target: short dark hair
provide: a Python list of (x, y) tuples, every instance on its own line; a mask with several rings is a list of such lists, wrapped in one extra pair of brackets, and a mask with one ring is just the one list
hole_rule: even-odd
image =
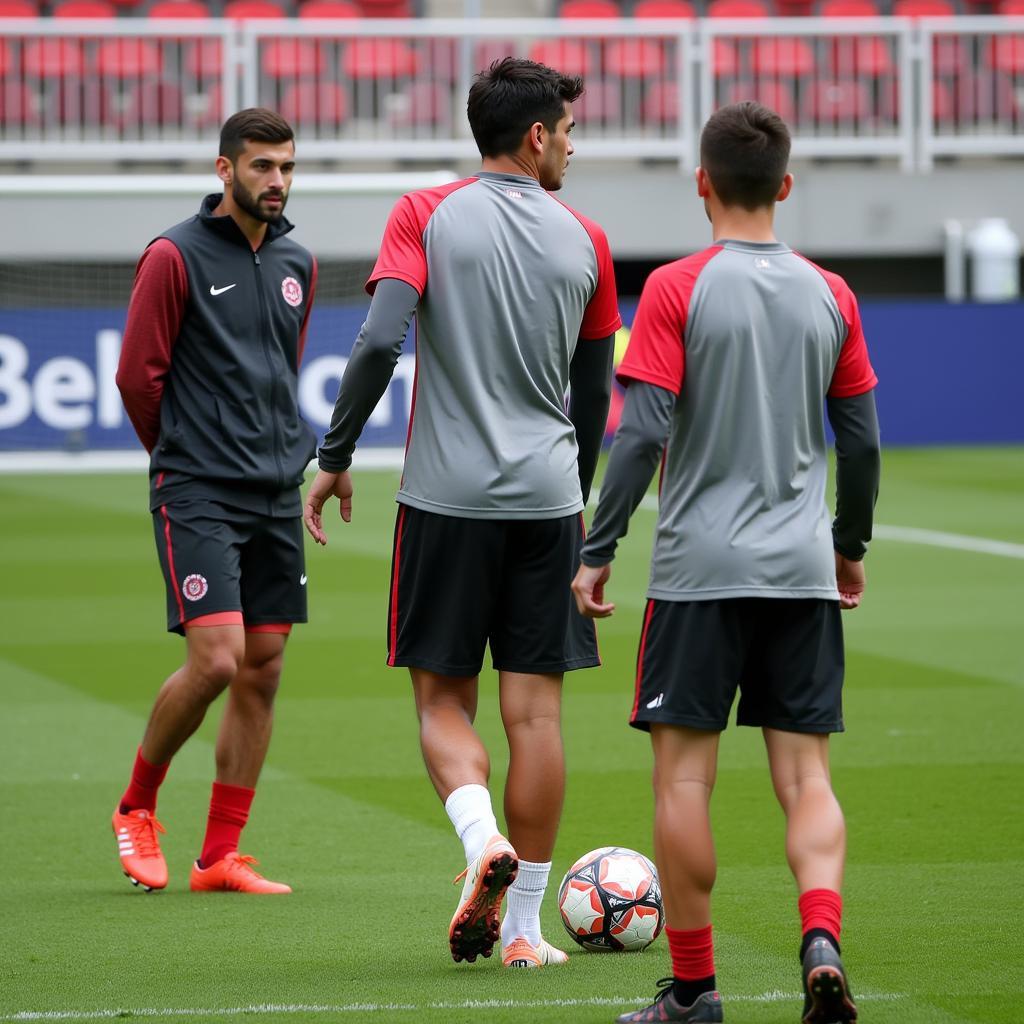
[(532, 124), (539, 122), (552, 132), (565, 113), (564, 102), (573, 103), (584, 91), (583, 80), (577, 76), (567, 76), (545, 65), (521, 58), (509, 57), (491, 63), (489, 68), (478, 73), (469, 91), (467, 113), (473, 136), (483, 158), (515, 153)]
[(700, 160), (719, 198), (726, 206), (739, 206), (749, 210), (773, 205), (786, 175), (791, 145), (790, 133), (784, 121), (776, 112), (755, 102), (745, 101), (720, 108), (710, 117), (703, 129), (700, 142)]
[(223, 125), (220, 133), (219, 154), (234, 162), (244, 149), (247, 141), (254, 141), (276, 143), (294, 142), (294, 133), (290, 125), (277, 112), (264, 108), (246, 108), (232, 115)]

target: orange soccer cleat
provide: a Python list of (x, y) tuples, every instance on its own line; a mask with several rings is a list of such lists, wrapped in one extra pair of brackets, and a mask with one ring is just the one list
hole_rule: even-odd
[(287, 894), (293, 891), (287, 884), (267, 880), (251, 866), (259, 862), (254, 858), (233, 851), (206, 868), (200, 868), (198, 861), (193, 864), (190, 880), (190, 889), (195, 892), (208, 892), (219, 891), (255, 894)]
[(123, 814), (116, 808), (112, 820), (113, 831), (117, 839), (119, 856), (124, 873), (134, 885), (143, 887), (147, 892), (164, 888), (169, 880), (166, 863), (160, 847), (158, 834), (166, 831), (151, 811), (143, 809), (135, 809)]
[(478, 955), (489, 957), (500, 933), (500, 909), (505, 893), (514, 880), (518, 870), (518, 858), (511, 844), (502, 836), (494, 835), (481, 853), (454, 881), (465, 879), (461, 900), (449, 927), (449, 941), (453, 959), (457, 962), (464, 960), (474, 962)]
[(542, 938), (536, 947), (525, 938), (519, 937), (503, 947), (502, 951), (503, 955), (502, 960), (503, 966), (514, 968), (533, 968), (545, 966), (562, 964), (568, 962), (568, 955), (563, 951), (552, 946)]

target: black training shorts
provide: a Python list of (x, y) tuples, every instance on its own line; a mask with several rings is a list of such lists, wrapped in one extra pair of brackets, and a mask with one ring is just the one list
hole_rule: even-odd
[(578, 565), (584, 527), (580, 514), (548, 520), (503, 520), (450, 517), (400, 504), (396, 523), (387, 631), (388, 665), (420, 668), (447, 676), (470, 677), (479, 674), (488, 641), (495, 670), (539, 674), (553, 674), (600, 664), (594, 623), (578, 614), (570, 587)]
[(736, 716), (737, 724), (804, 733), (843, 732), (841, 693), (844, 675), (844, 650), (839, 602), (820, 599), (737, 598), (720, 600), (680, 602), (648, 600), (637, 658), (636, 693), (630, 723), (645, 731), (655, 722), (715, 731), (723, 731), (738, 687), (741, 693)]
[(207, 500), (189, 500), (162, 506), (153, 512), (155, 539), (167, 590), (168, 631), (183, 634), (185, 625), (199, 618), (226, 612), (241, 612), (246, 628), (307, 621), (307, 594), (301, 517), (270, 517)]

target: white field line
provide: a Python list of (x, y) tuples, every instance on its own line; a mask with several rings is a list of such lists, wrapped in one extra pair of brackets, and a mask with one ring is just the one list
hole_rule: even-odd
[[(308, 1004), (258, 1004), (228, 1008), (118, 1008), (76, 1011), (26, 1011), (0, 1016), (0, 1022), (104, 1020), (111, 1019), (139, 1019), (164, 1017), (205, 1018), (227, 1017), (239, 1015), (271, 1015), (418, 1012), (430, 1010), (497, 1009), (529, 1009), (642, 1005), (650, 1000), (650, 995), (643, 997), (600, 997), (523, 1001), (511, 999), (469, 1000), (460, 1002), (400, 1003), (354, 1003), (338, 1005)], [(801, 994), (774, 990), (763, 994), (724, 996), (724, 1003), (771, 1003), (801, 999)], [(906, 998), (902, 993), (861, 993), (857, 998), (859, 1002), (894, 1002)]]
[[(985, 554), (1014, 559), (1024, 559), (1024, 544), (1000, 541), (990, 539), (918, 528), (876, 524), (874, 528), (874, 538), (879, 539)], [(641, 500), (640, 508), (647, 511), (658, 511), (658, 500), (652, 496), (648, 496)], [(596, 495), (591, 498), (592, 503), (597, 501)]]

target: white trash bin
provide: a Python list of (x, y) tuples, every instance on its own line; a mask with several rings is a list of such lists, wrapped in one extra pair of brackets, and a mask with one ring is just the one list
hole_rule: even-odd
[(968, 234), (967, 248), (971, 258), (971, 283), (973, 300), (981, 302), (999, 302), (1016, 300), (1020, 294), (1020, 267), (1021, 243), (1004, 218), (985, 218)]

